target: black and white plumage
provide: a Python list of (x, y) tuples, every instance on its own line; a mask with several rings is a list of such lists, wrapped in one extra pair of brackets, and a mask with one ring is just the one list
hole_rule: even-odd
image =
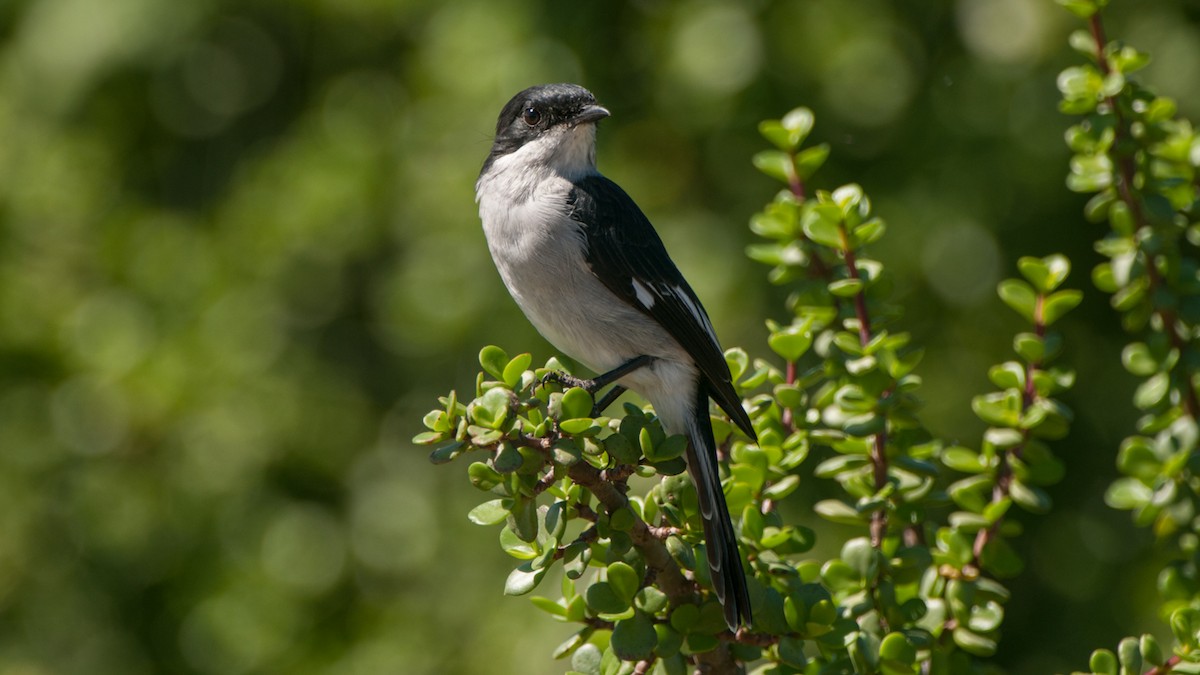
[(606, 373), (646, 356), (649, 363), (620, 377), (617, 382), (649, 399), (667, 432), (685, 434), (689, 440), (687, 463), (698, 493), (711, 576), (731, 631), (751, 623), (751, 607), (736, 538), (723, 493), (708, 408), (710, 396), (750, 438), (756, 436), (732, 384), (730, 372), (710, 321), (699, 300), (671, 260), (653, 226), (624, 190), (597, 172), (595, 158), (595, 123), (609, 114), (586, 89), (569, 83), (531, 87), (514, 96), (499, 114), (494, 144), (475, 186), (480, 215), (492, 257), (509, 292), (538, 331), (558, 349), (597, 372)]

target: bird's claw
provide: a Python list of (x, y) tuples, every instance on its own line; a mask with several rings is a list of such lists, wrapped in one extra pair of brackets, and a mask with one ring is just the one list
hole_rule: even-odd
[(541, 378), (540, 384), (544, 386), (549, 383), (555, 383), (567, 387), (578, 387), (593, 394), (598, 387), (595, 380), (579, 378), (562, 371), (550, 371)]

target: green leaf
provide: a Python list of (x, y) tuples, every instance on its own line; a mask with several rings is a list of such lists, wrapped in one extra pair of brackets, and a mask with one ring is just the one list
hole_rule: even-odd
[(762, 496), (767, 499), (778, 501), (790, 495), (799, 485), (801, 480), (799, 475), (791, 474), (773, 482), (763, 489)]
[(960, 626), (954, 629), (952, 636), (956, 645), (968, 653), (980, 657), (990, 657), (996, 652), (997, 644), (995, 640)]
[(1020, 480), (1014, 479), (1010, 485), (1010, 495), (1015, 503), (1021, 506), (1026, 510), (1033, 513), (1048, 513), (1052, 505), (1049, 495), (1043, 489), (1027, 484)]
[(873, 218), (853, 228), (852, 234), (854, 241), (854, 248), (858, 248), (869, 245), (879, 240), (884, 234), (886, 230), (886, 223), (881, 219), (877, 218)]
[(812, 507), (817, 514), (832, 522), (849, 525), (863, 525), (867, 519), (853, 507), (838, 500), (820, 500)]
[(1151, 634), (1147, 633), (1142, 635), (1139, 642), (1140, 651), (1144, 659), (1153, 666), (1162, 666), (1165, 662), (1165, 657), (1160, 645), (1156, 638)]
[(532, 356), (528, 353), (523, 353), (509, 361), (502, 371), (502, 380), (510, 387), (515, 388), (520, 382), (522, 374), (528, 369), (532, 361)]
[(564, 606), (549, 598), (541, 596), (531, 596), (530, 601), (534, 606), (543, 611), (556, 617), (565, 618), (566, 614), (566, 610)]
[(759, 124), (759, 131), (765, 138), (781, 150), (788, 151), (794, 151), (798, 149), (812, 129), (814, 120), (812, 112), (806, 108), (798, 108), (791, 111), (780, 120), (765, 120)]
[(504, 521), (509, 512), (508, 508), (504, 505), (505, 499), (495, 499), (480, 504), (472, 509), (468, 514), (468, 519), (473, 523), (479, 525), (494, 525)]
[(749, 356), (745, 350), (741, 348), (736, 347), (725, 350), (724, 356), (731, 373), (731, 378), (733, 382), (738, 382), (749, 369), (750, 361)]
[(763, 137), (781, 150), (786, 151), (793, 151), (797, 146), (791, 143), (789, 133), (779, 120), (764, 120), (758, 124), (758, 130)]
[(1160, 368), (1157, 360), (1153, 357), (1149, 348), (1144, 342), (1134, 342), (1126, 346), (1122, 352), (1122, 362), (1127, 371), (1134, 375), (1145, 377), (1154, 374)]
[(802, 630), (806, 619), (807, 610), (807, 606), (801, 598), (789, 594), (784, 600), (784, 618), (790, 628), (794, 631), (798, 631)]
[(961, 507), (976, 513), (982, 513), (985, 505), (984, 492), (991, 490), (991, 476), (978, 475), (956, 481), (948, 486), (947, 491), (954, 502)]
[(1040, 485), (1051, 485), (1060, 481), (1065, 474), (1065, 466), (1062, 461), (1053, 455), (1047, 446), (1032, 440), (1025, 447), (1021, 458), (1028, 467), (1024, 479), (1033, 484)]
[(1169, 622), (1176, 639), (1180, 646), (1188, 651), (1192, 651), (1197, 647), (1200, 630), (1200, 611), (1190, 607), (1185, 607), (1176, 610), (1171, 614)]
[(614, 530), (618, 532), (627, 532), (631, 530), (636, 523), (637, 519), (636, 513), (627, 504), (625, 507), (617, 509), (610, 514), (609, 519), (609, 526)]
[(1089, 65), (1069, 67), (1060, 72), (1056, 80), (1057, 86), (1066, 99), (1091, 102), (1094, 106), (1095, 101), (1100, 95), (1100, 90), (1103, 83), (1102, 78), (1094, 65)]
[[(752, 215), (750, 222), (750, 228), (752, 232), (767, 239), (782, 240), (793, 239), (798, 233), (798, 208), (796, 204), (776, 202), (768, 205), (764, 210)], [(790, 194), (783, 191), (784, 195)]]
[(567, 524), (566, 512), (568, 507), (566, 501), (555, 501), (546, 510), (543, 518), (544, 534), (557, 540), (561, 539), (564, 536)]
[(429, 460), (435, 464), (442, 464), (451, 461), (467, 449), (466, 444), (462, 441), (455, 441), (439, 447), (430, 453)]
[(830, 147), (827, 143), (823, 143), (806, 149), (797, 154), (795, 158), (795, 163), (799, 176), (802, 180), (806, 180), (812, 176), (826, 161), (830, 153)]
[(1119, 665), (1115, 654), (1107, 649), (1098, 649), (1093, 652), (1089, 661), (1089, 669), (1095, 675), (1118, 675), (1119, 669)]
[(886, 417), (882, 415), (871, 413), (856, 415), (846, 418), (845, 422), (842, 428), (848, 435), (856, 437), (865, 437), (883, 432), (886, 427)]
[(849, 539), (843, 546), (841, 552), (841, 559), (857, 573), (860, 579), (870, 580), (875, 578), (878, 574), (880, 561), (878, 551), (870, 544), (869, 540), (863, 537)]
[(764, 519), (761, 512), (753, 502), (743, 509), (742, 518), (742, 536), (753, 541), (758, 541), (762, 539), (764, 528)]
[(781, 661), (793, 668), (802, 669), (807, 665), (807, 657), (804, 650), (804, 640), (798, 637), (788, 635), (781, 637), (778, 646), (778, 654)]
[(632, 617), (617, 621), (611, 636), (611, 647), (616, 655), (624, 661), (638, 661), (649, 658), (657, 645), (657, 634), (649, 617), (644, 612), (636, 611)]
[(1032, 287), (1026, 282), (1016, 279), (1006, 279), (998, 284), (998, 292), (1003, 302), (1031, 323), (1035, 322), (1035, 307), (1037, 300), (1037, 295)]
[(863, 577), (843, 560), (834, 559), (825, 563), (821, 569), (821, 578), (825, 586), (835, 593), (846, 591), (857, 591), (863, 587)]
[(1077, 29), (1070, 34), (1068, 38), (1069, 45), (1080, 54), (1088, 58), (1094, 59), (1099, 52), (1096, 41), (1092, 35), (1088, 30), (1081, 29)]
[(492, 345), (487, 345), (479, 353), (479, 362), (483, 369), (496, 380), (503, 380), (504, 369), (509, 362), (509, 359), (505, 351), (499, 347)]
[(1003, 621), (1004, 613), (1003, 606), (992, 599), (986, 602), (975, 606), (972, 610), (968, 623), (968, 627), (975, 631), (982, 633), (988, 633), (997, 630)]
[(1170, 380), (1167, 372), (1159, 372), (1147, 379), (1136, 389), (1133, 399), (1133, 403), (1138, 409), (1147, 410), (1154, 407), (1164, 400), (1170, 389)]
[(1147, 505), (1153, 497), (1153, 491), (1140, 481), (1133, 478), (1119, 478), (1109, 486), (1104, 498), (1106, 504), (1112, 508), (1120, 510), (1133, 510)]
[(504, 595), (518, 596), (531, 592), (540, 582), (544, 576), (547, 568), (532, 569), (531, 562), (526, 561), (512, 571), (506, 581), (504, 591)]
[(1014, 428), (1019, 427), (1022, 408), (1021, 394), (1015, 389), (1009, 389), (1002, 392), (995, 392), (974, 397), (972, 401), (972, 408), (976, 415), (987, 424), (999, 427)]
[(1118, 651), (1120, 664), (1127, 672), (1136, 673), (1141, 673), (1143, 669), (1143, 660), (1138, 639), (1133, 637), (1128, 637), (1121, 640), (1118, 646)]
[(623, 562), (614, 562), (607, 567), (607, 581), (618, 598), (627, 605), (631, 605), (641, 585), (641, 581), (636, 571), (629, 565)]
[(1014, 337), (1014, 350), (1025, 362), (1035, 364), (1040, 363), (1045, 355), (1045, 343), (1043, 339), (1032, 333), (1020, 333)]
[(799, 147), (807, 137), (814, 125), (815, 119), (811, 110), (805, 107), (799, 107), (790, 111), (780, 120), (781, 126), (789, 132), (789, 144), (792, 148)]
[(1114, 70), (1103, 77), (1101, 85), (1101, 95), (1108, 97), (1114, 97), (1121, 93), (1125, 86), (1127, 81), (1123, 73)]
[(1039, 293), (1046, 294), (1052, 292), (1057, 289), (1070, 273), (1070, 260), (1059, 253), (1042, 258), (1026, 257), (1020, 258), (1017, 263), (1019, 271)]
[(591, 394), (579, 387), (572, 387), (563, 393), (561, 403), (561, 417), (565, 420), (590, 417), (594, 404), (594, 400)]
[(769, 526), (764, 528), (762, 537), (760, 543), (764, 549), (774, 549), (792, 541), (793, 537), (793, 532), (790, 527), (781, 529), (773, 526)]
[(679, 434), (675, 434), (668, 437), (661, 442), (651, 447), (647, 447), (646, 457), (648, 461), (656, 464), (669, 461), (681, 456), (686, 451), (687, 445), (687, 438)]
[(1070, 11), (1080, 18), (1084, 19), (1088, 19), (1098, 11), (1099, 9), (1095, 0), (1055, 0), (1056, 3)]
[(1046, 326), (1052, 325), (1065, 314), (1079, 305), (1083, 298), (1082, 291), (1072, 289), (1055, 292), (1044, 299), (1042, 309), (1042, 323)]
[(841, 214), (837, 206), (832, 204), (818, 204), (806, 209), (801, 225), (806, 236), (816, 243), (828, 247), (841, 250), (843, 245), (840, 228)]
[(881, 642), (879, 654), (882, 659), (897, 662), (901, 664), (910, 665), (915, 662), (917, 655), (917, 650), (902, 633), (894, 632), (885, 636)]
[(573, 669), (584, 675), (601, 675), (601, 668), (602, 656), (601, 649), (594, 644), (585, 642), (576, 649), (572, 656), (571, 664)]
[(428, 445), (442, 440), (447, 435), (443, 432), (435, 431), (428, 431), (417, 434), (413, 437), (412, 442), (418, 445)]
[(784, 183), (790, 184), (796, 177), (795, 169), (791, 157), (785, 152), (777, 150), (765, 150), (755, 154), (752, 159), (753, 165), (763, 173)]
[(859, 294), (864, 287), (864, 283), (859, 279), (848, 278), (830, 282), (827, 287), (830, 293), (838, 297), (847, 298), (851, 298)]
[(593, 584), (587, 588), (584, 595), (586, 604), (596, 612), (602, 614), (619, 614), (629, 609), (630, 603), (623, 601), (610, 584), (604, 580)]
[(496, 454), (493, 460), (493, 465), (496, 470), (502, 474), (511, 473), (520, 469), (524, 463), (524, 459), (519, 450), (510, 443), (505, 442), (500, 444), (497, 448)]
[[(552, 651), (552, 658), (556, 659), (562, 659), (569, 655), (573, 655), (580, 647), (586, 645), (586, 634), (592, 629), (586, 628), (569, 637), (561, 643)], [(598, 673), (581, 673), (577, 670), (568, 672), (578, 675), (598, 675)]]
[(978, 454), (964, 447), (955, 446), (942, 450), (941, 459), (943, 464), (956, 471), (975, 474), (986, 471), (987, 467)]
[(781, 357), (790, 362), (795, 362), (808, 351), (812, 344), (813, 336), (810, 328), (805, 324), (795, 324), (772, 333), (768, 338), (768, 346)]
[(504, 481), (504, 478), (488, 464), (481, 462), (474, 462), (468, 468), (468, 477), (472, 485), (479, 489), (486, 491), (490, 490)]
[(531, 497), (520, 496), (514, 499), (507, 518), (508, 528), (522, 541), (531, 543), (537, 540), (539, 530), (538, 517), (538, 508), (535, 500)]
[(1014, 361), (1007, 362), (993, 366), (989, 371), (989, 378), (992, 383), (1003, 389), (1011, 389), (1024, 390), (1025, 386), (1025, 368), (1020, 364)]
[(864, 194), (861, 186), (854, 184), (846, 184), (834, 190), (832, 197), (833, 201), (840, 207), (841, 213), (844, 218), (848, 216), (853, 212), (857, 210), (864, 199)]
[(676, 607), (672, 612), (670, 616), (670, 624), (676, 630), (682, 633), (686, 633), (692, 630), (699, 620), (700, 616), (699, 608), (693, 604), (683, 604)]
[(640, 450), (636, 445), (632, 444), (626, 436), (622, 433), (615, 433), (604, 439), (604, 446), (605, 450), (612, 458), (621, 463), (626, 464), (636, 464), (640, 457)]
[(669, 599), (665, 593), (652, 586), (648, 586), (638, 591), (635, 597), (636, 601), (636, 606), (643, 611), (653, 615), (661, 611), (667, 607)]
[(948, 520), (951, 526), (957, 530), (968, 533), (974, 533), (989, 526), (991, 523), (985, 516), (965, 511), (958, 511), (950, 514)]
[(562, 421), (559, 426), (561, 430), (567, 434), (574, 436), (591, 436), (601, 431), (601, 428), (595, 425), (595, 421), (591, 418), (585, 417), (572, 419)]
[(471, 404), (468, 413), (471, 418), (476, 424), (489, 429), (499, 429), (507, 419), (511, 400), (509, 391), (503, 388), (497, 387), (488, 390)]

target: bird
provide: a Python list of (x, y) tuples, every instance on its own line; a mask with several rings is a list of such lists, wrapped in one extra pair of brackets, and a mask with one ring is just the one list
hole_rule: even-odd
[(732, 632), (752, 623), (751, 603), (736, 535), (724, 497), (709, 410), (710, 397), (750, 439), (757, 441), (751, 421), (733, 386), (731, 374), (709, 316), (667, 252), (659, 235), (632, 197), (596, 169), (596, 123), (611, 115), (586, 88), (573, 83), (535, 85), (516, 94), (503, 107), (497, 119), (494, 141), (476, 182), (476, 199), (488, 248), (507, 290), (533, 326), (557, 349), (600, 375), (583, 383), (593, 390), (616, 383), (598, 410), (628, 388), (650, 402), (666, 433), (687, 436), (686, 464), (697, 492), (710, 575), (727, 624)]

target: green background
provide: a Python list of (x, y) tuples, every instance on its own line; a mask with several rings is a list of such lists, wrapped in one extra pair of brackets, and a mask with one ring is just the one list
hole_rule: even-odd
[[(818, 115), (814, 137), (834, 149), (815, 186), (860, 182), (891, 229), (872, 253), (888, 267), (906, 312), (896, 325), (927, 346), (924, 422), (946, 439), (977, 446), (982, 426), (970, 413), (969, 398), (988, 389), (986, 367), (1007, 358), (1019, 321), (993, 294), (1020, 255), (1070, 254), (1086, 303), (1065, 322), (1068, 364), (1078, 369), (1073, 435), (1054, 447), (1069, 467), (1050, 516), (1023, 518), (1026, 571), (1014, 581), (999, 661), (1015, 674), (1084, 668), (1090, 650), (1162, 624), (1154, 617), (1156, 556), (1150, 537), (1101, 503), (1118, 442), (1133, 430), (1132, 380), (1119, 366), (1122, 338), (1104, 299), (1088, 281), (1098, 229), (1081, 218), (1083, 198), (1065, 191), (1067, 119), (1055, 112), (1057, 70), (1078, 60), (1064, 40), (1076, 19), (1047, 0), (833, 0), (576, 3), (499, 0), (194, 0), (7, 0), (0, 3), (0, 675), (140, 673), (553, 673), (567, 669), (548, 654), (571, 631), (501, 589), (512, 562), (496, 546), (496, 530), (470, 526), (464, 514), (481, 499), (459, 465), (434, 468), (409, 440), (439, 393), (473, 388), (478, 348), (491, 342), (542, 361), (554, 354), (509, 301), (489, 259), (473, 201), (473, 184), (502, 104), (520, 88), (547, 81), (579, 81), (614, 112), (600, 127), (599, 165), (645, 209), (710, 312), (724, 343), (766, 356), (764, 319), (782, 317), (782, 294), (743, 255), (749, 217), (777, 188), (750, 167), (758, 121), (806, 104)], [(1108, 30), (1153, 54), (1143, 79), (1200, 120), (1200, 9), (1185, 0), (1115, 0)], [(831, 488), (808, 478), (789, 508), (797, 521), (820, 529), (820, 554), (836, 551), (841, 532), (826, 528), (804, 508)]]

